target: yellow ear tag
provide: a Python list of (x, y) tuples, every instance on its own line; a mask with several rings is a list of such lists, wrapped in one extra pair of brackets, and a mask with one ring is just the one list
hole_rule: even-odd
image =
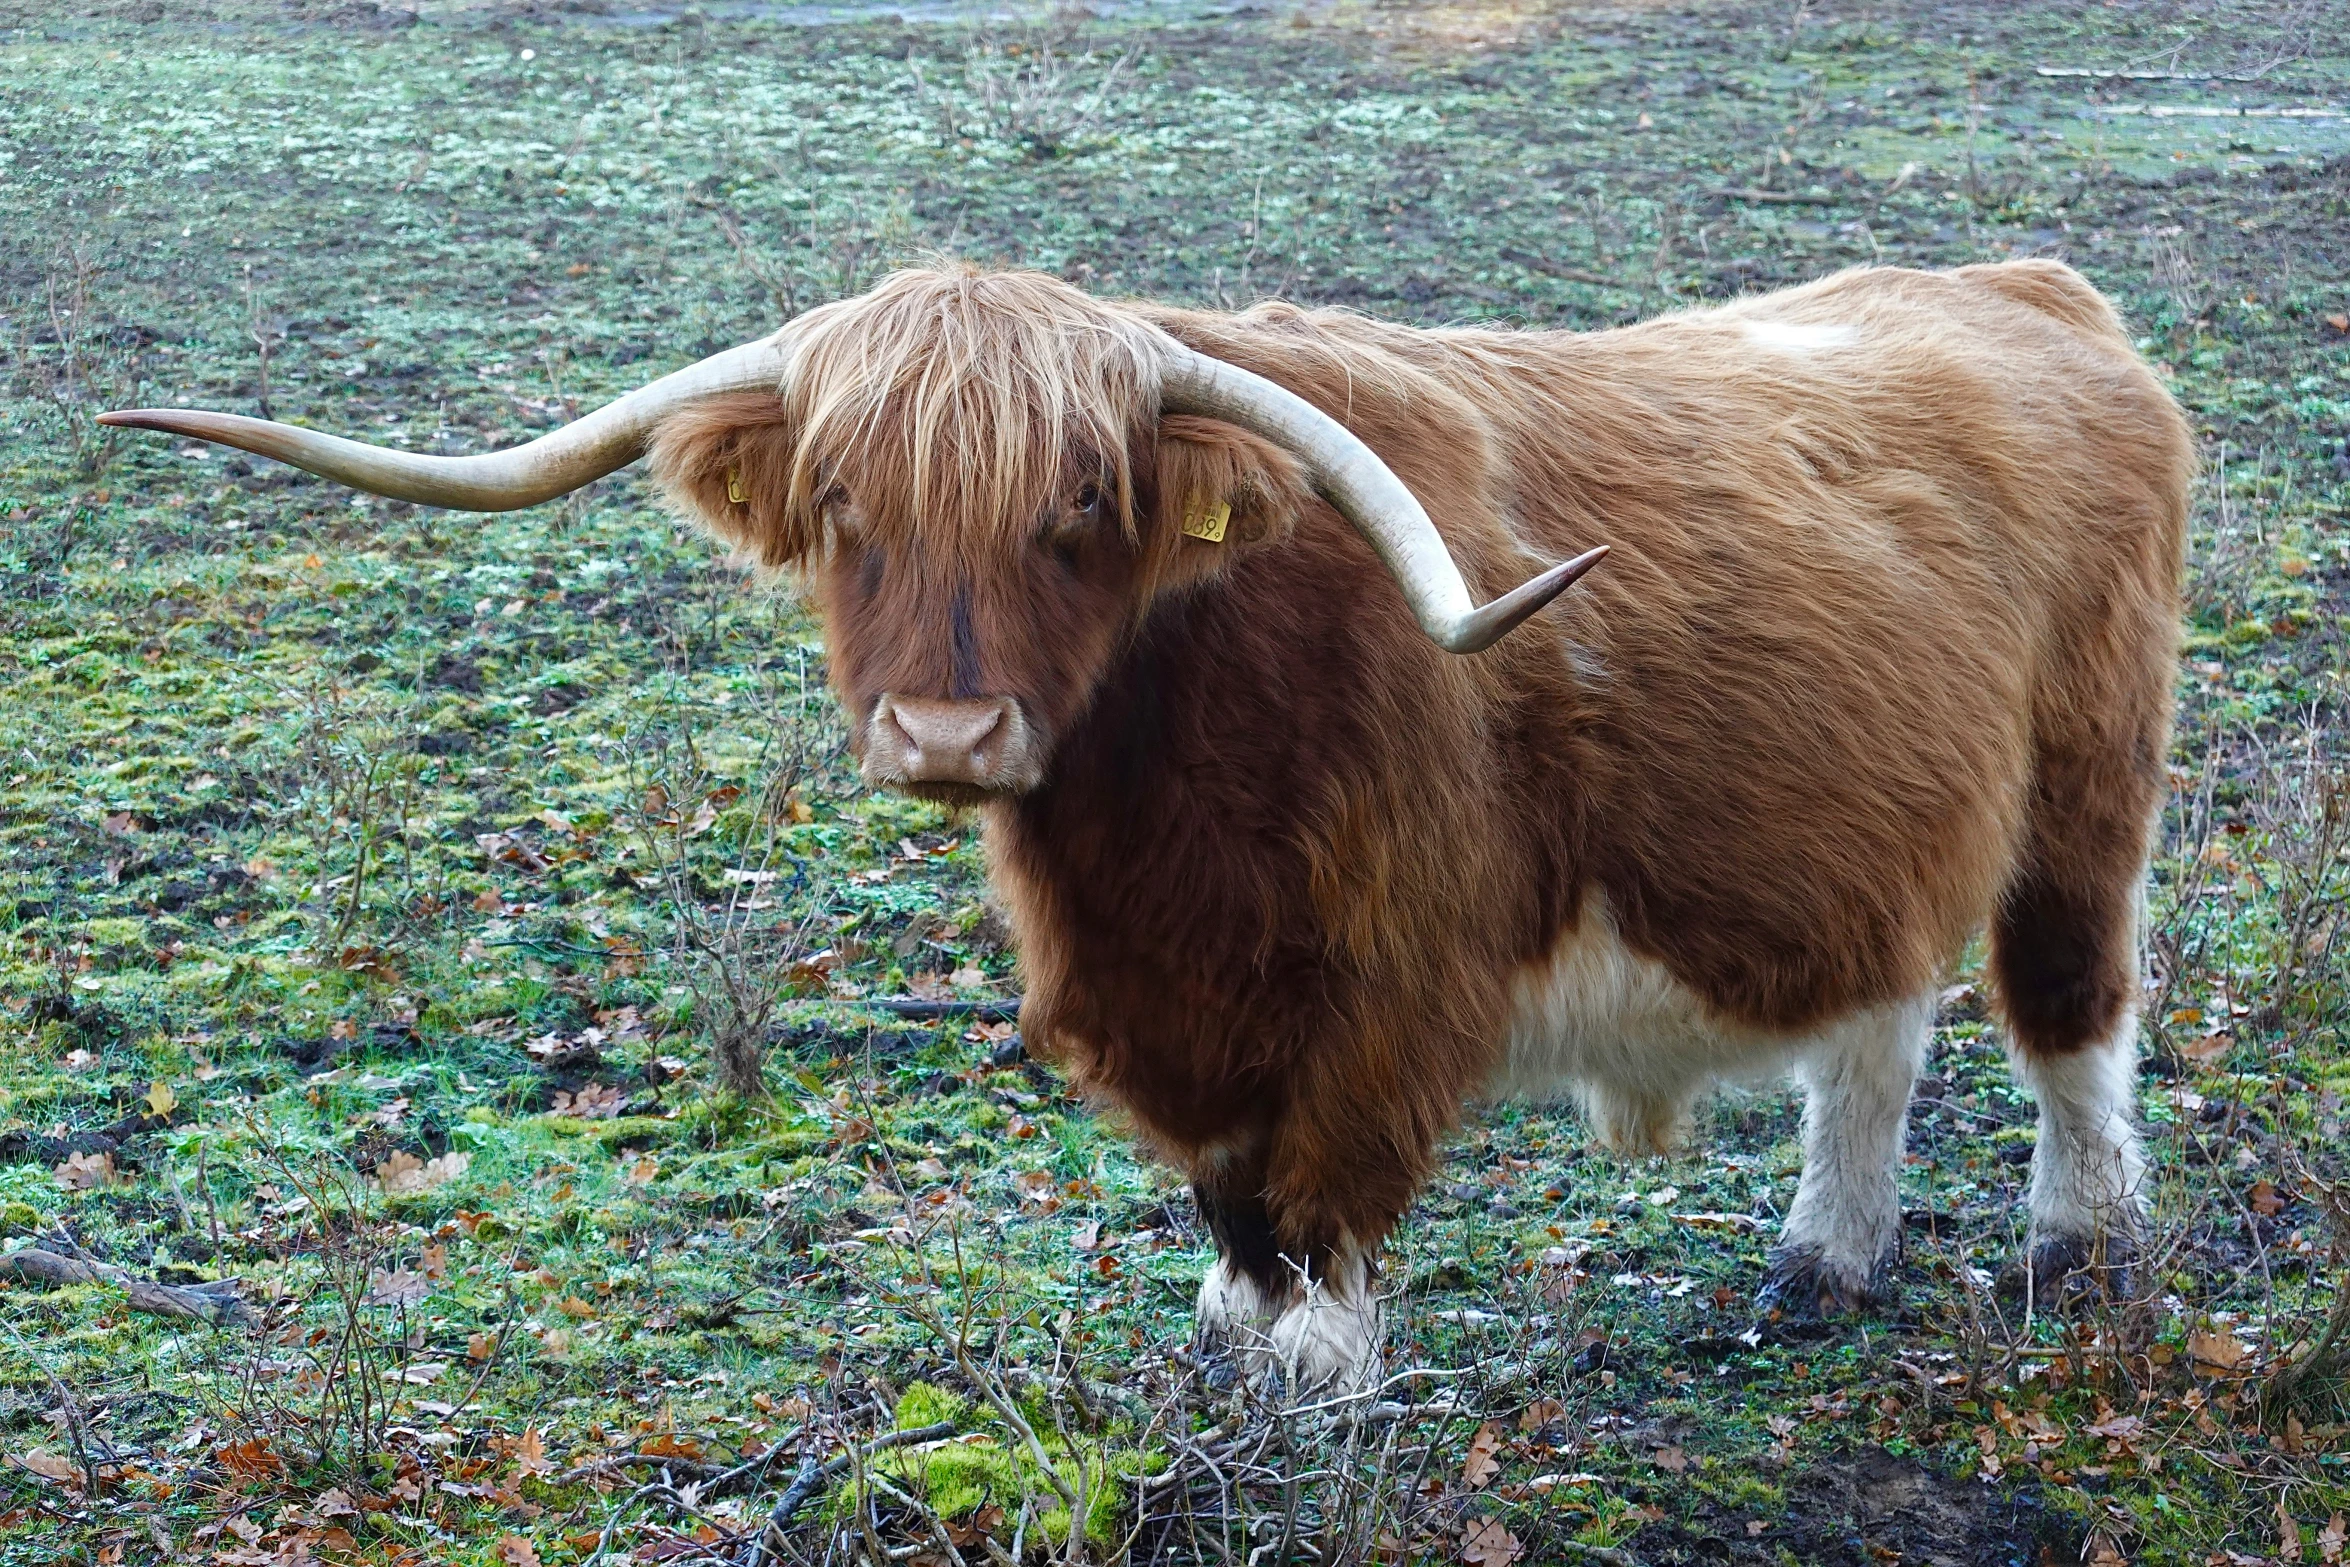
[(750, 498), (742, 483), (739, 469), (729, 468), (726, 474), (726, 491), (728, 500), (733, 504), (742, 505), (748, 504)]
[(1212, 543), (1220, 543), (1224, 540), (1231, 513), (1230, 502), (1220, 499), (1211, 501), (1195, 498), (1187, 507), (1180, 529), (1184, 535)]

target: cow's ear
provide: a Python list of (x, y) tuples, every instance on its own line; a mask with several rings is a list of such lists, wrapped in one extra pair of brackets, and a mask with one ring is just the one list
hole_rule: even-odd
[(1187, 415), (1163, 416), (1147, 486), (1146, 538), (1159, 582), (1171, 587), (1213, 575), (1243, 555), (1285, 536), (1311, 494), (1297, 459), (1261, 437), (1220, 420)]
[(715, 396), (687, 406), (664, 420), (654, 435), (650, 452), (652, 474), (673, 506), (741, 554), (767, 567), (781, 567), (804, 559), (818, 545), (820, 529), (813, 505), (792, 493), (797, 439), (781, 403), (771, 393), (747, 392)]

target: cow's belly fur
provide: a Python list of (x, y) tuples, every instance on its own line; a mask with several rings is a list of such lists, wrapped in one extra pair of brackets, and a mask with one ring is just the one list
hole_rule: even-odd
[(1660, 963), (1632, 952), (1622, 943), (1610, 912), (1594, 896), (1576, 927), (1547, 959), (1518, 976), (1506, 1054), (1486, 1089), (1489, 1099), (1572, 1097), (1601, 1141), (1620, 1152), (1664, 1152), (1686, 1128), (1689, 1106), (1707, 1084), (1724, 1079), (1755, 1079), (1783, 1071), (1840, 1028), (1793, 1034), (1750, 1027), (1720, 1017)]

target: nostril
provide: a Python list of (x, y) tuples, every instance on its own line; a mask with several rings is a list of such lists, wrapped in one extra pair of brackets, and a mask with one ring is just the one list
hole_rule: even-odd
[(918, 755), (920, 747), (895, 702), (885, 695), (877, 704), (873, 721), (877, 750), (886, 753), (893, 750), (908, 758)]
[(968, 747), (973, 753), (984, 755), (997, 747), (991, 747), (990, 742), (999, 739), (1003, 729), (1003, 714), (1000, 707), (986, 716), (983, 723), (972, 737)]

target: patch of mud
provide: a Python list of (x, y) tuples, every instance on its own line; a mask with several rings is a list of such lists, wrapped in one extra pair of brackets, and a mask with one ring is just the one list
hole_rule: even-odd
[(2036, 1488), (2010, 1489), (1947, 1476), (1877, 1447), (1845, 1459), (1814, 1464), (1785, 1481), (1787, 1506), (1776, 1518), (1708, 1502), (1691, 1520), (1644, 1529), (1634, 1544), (1640, 1561), (1656, 1563), (1750, 1564), (1771, 1567), (1791, 1559), (1813, 1567), (1875, 1567), (1894, 1559), (1913, 1567), (2023, 1567), (2078, 1560), (2078, 1527), (2048, 1509)]

